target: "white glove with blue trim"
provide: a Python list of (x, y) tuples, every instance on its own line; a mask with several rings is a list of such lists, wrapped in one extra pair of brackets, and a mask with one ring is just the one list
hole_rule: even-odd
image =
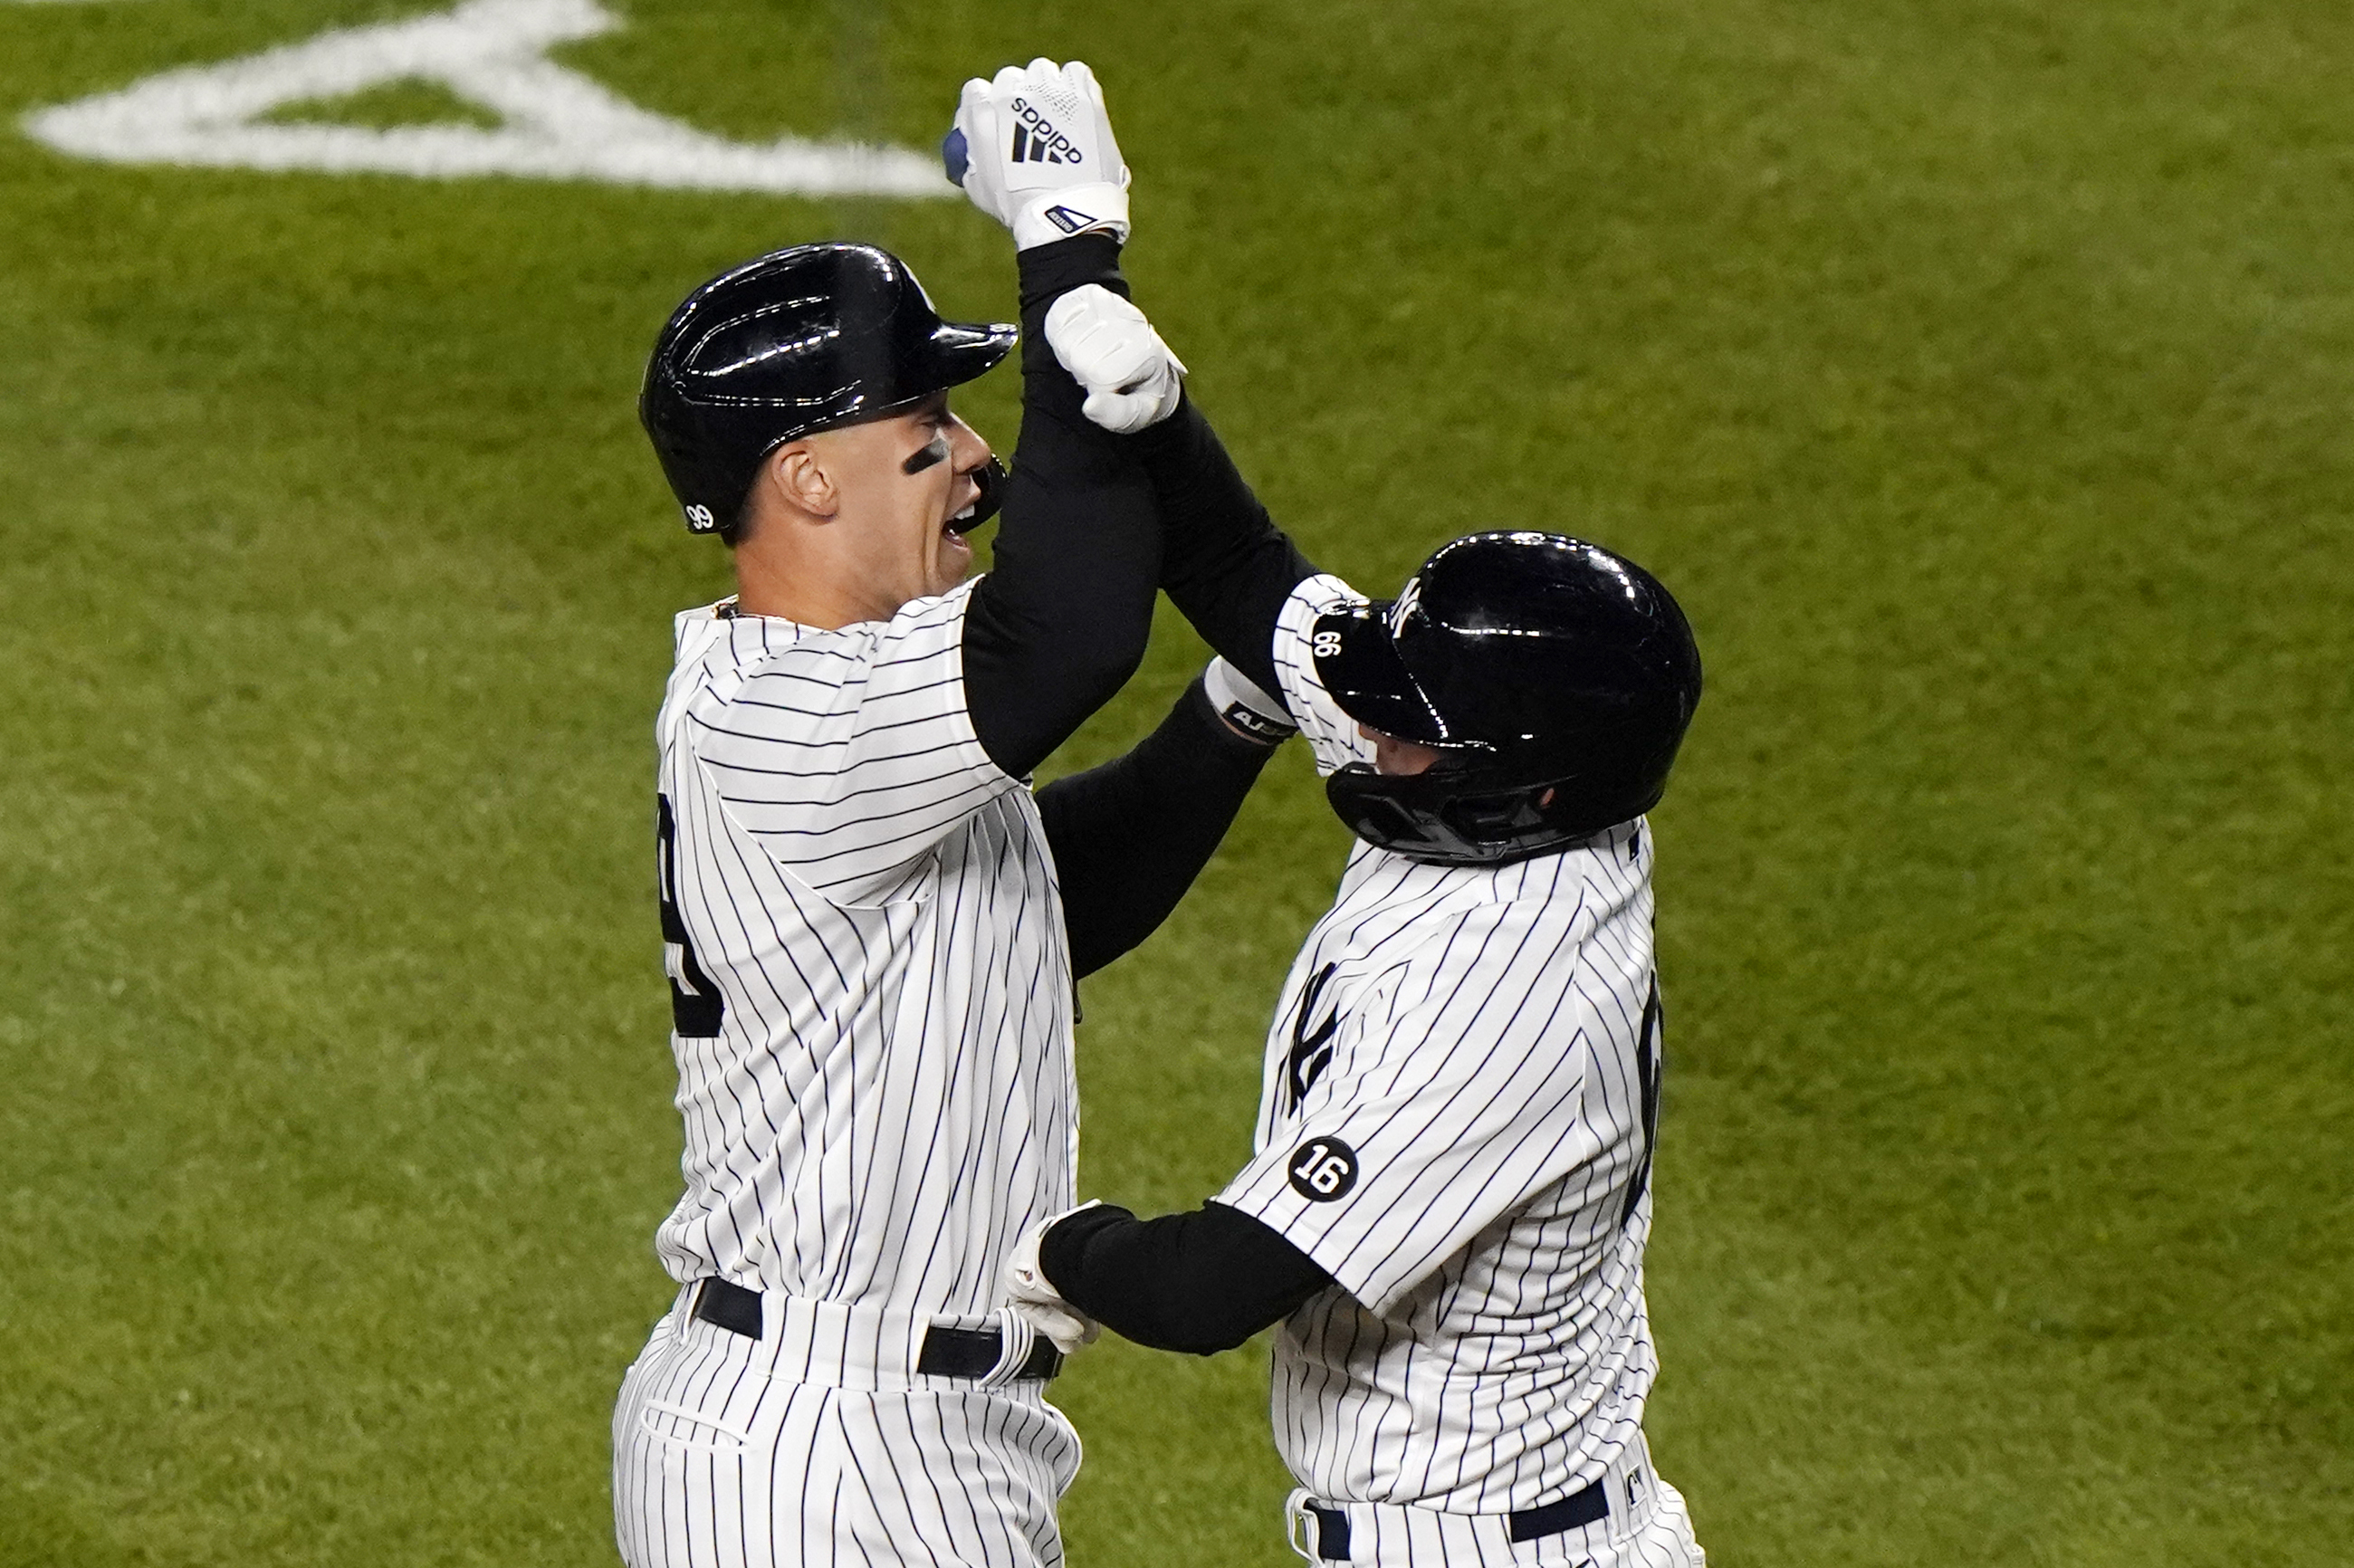
[(948, 176), (962, 186), (972, 204), (1011, 229), (1018, 251), (1087, 232), (1108, 232), (1124, 242), (1129, 231), (1128, 189), (1129, 179), (1105, 109), (1102, 91), (1087, 65), (1076, 60), (1062, 66), (1042, 58), (1024, 67), (1006, 67), (991, 80), (970, 79), (962, 91), (953, 127), (942, 145)]

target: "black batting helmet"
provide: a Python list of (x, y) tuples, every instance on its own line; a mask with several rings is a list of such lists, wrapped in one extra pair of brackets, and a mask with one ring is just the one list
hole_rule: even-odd
[(1336, 771), (1326, 785), (1334, 810), (1366, 842), (1419, 860), (1491, 864), (1555, 849), (1639, 815), (1657, 803), (1702, 690), (1702, 667), (1690, 626), (1668, 589), (1636, 564), (1591, 543), (1555, 534), (1499, 531), (1455, 539), (1434, 554), (1394, 599), (1320, 616), (1312, 630), (1312, 658), (1319, 679), (1342, 711), (1373, 729), (1440, 750), (1442, 759), (1419, 776), (1384, 775), (1361, 763)]
[(647, 367), (639, 412), (692, 532), (733, 534), (760, 462), (779, 446), (809, 434), (885, 416), (984, 373), (1005, 356), (1019, 334), (1013, 324), (962, 324), (943, 321), (912, 272), (896, 257), (872, 246), (826, 242), (777, 251), (728, 271), (693, 291), (663, 327)]

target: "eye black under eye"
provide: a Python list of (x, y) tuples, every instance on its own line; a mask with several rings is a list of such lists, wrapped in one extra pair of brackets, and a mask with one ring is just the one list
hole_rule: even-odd
[(911, 475), (918, 473), (947, 460), (949, 454), (949, 442), (944, 432), (903, 461), (903, 472)]

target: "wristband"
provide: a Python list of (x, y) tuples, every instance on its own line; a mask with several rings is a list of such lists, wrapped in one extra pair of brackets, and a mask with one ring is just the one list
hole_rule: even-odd
[(1221, 656), (1213, 660), (1204, 674), (1204, 691), (1214, 709), (1228, 726), (1264, 744), (1273, 746), (1297, 733), (1298, 727), (1282, 704), (1240, 673)]

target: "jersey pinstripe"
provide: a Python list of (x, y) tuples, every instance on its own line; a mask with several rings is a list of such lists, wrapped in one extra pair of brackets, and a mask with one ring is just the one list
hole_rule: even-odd
[(971, 586), (909, 603), (889, 620), (823, 631), (712, 607), (677, 618), (677, 660), (658, 724), (665, 938), (673, 986), (685, 1192), (657, 1235), (662, 1262), (681, 1281), (714, 1275), (752, 1288), (972, 1317), (998, 1306), (998, 1269), (1028, 1225), (1071, 1202), (1076, 1146), (1070, 975), (1055, 873), (1031, 793), (982, 751), (964, 705), (960, 638)]
[[(1307, 1253), (1337, 1281), (1284, 1323), (1276, 1346), (1273, 1404), (1278, 1446), (1301, 1485), (1321, 1499), (1488, 1515), (1543, 1505), (1598, 1479), (1638, 1438), (1655, 1366), (1642, 1296), (1642, 1255), (1651, 1217), (1647, 1179), (1657, 1101), (1659, 1037), (1648, 834), (1638, 820), (1572, 850), (1494, 868), (1423, 864), (1361, 843), (1288, 978), (1269, 1041), (1255, 1157), (1216, 1200), (1262, 1219)], [(1315, 616), (1356, 596), (1334, 577), (1303, 582), (1282, 610), (1274, 649), (1283, 695), (1326, 773), (1371, 751), (1318, 683), (1308, 652)]]

